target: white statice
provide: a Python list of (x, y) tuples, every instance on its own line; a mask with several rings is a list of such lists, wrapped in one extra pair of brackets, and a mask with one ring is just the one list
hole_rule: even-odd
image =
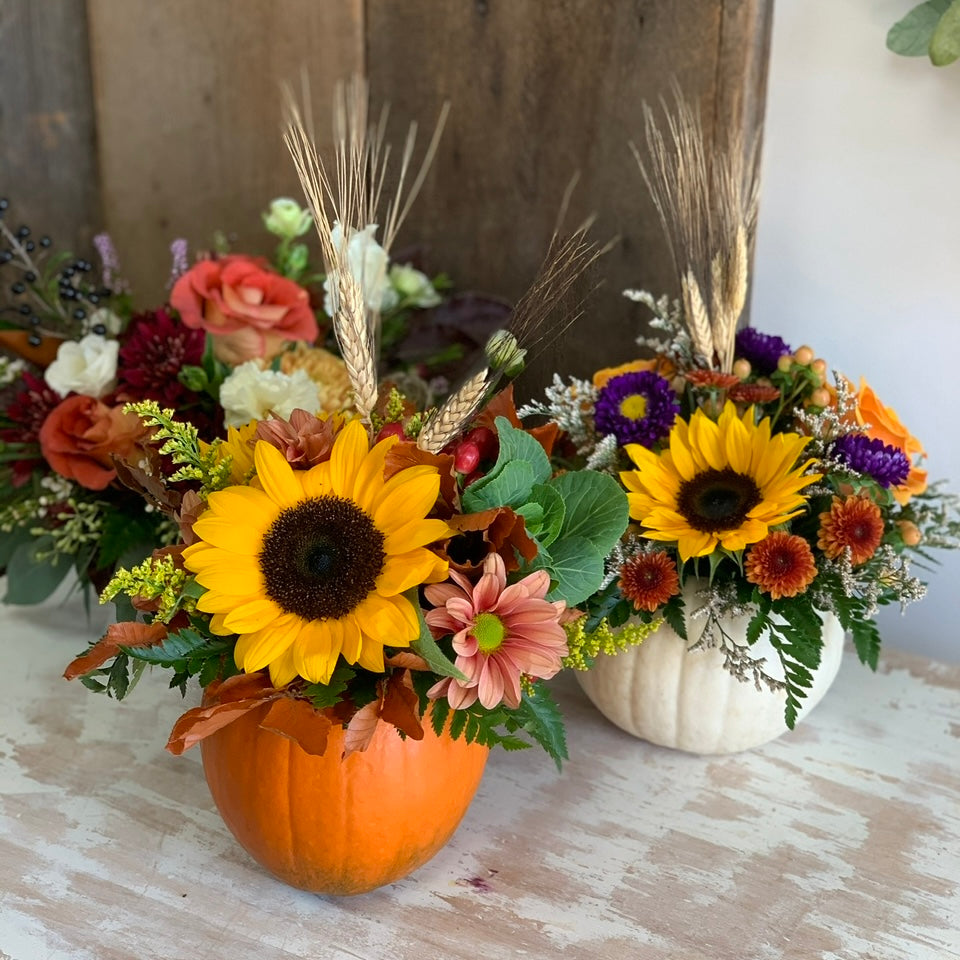
[[(399, 296), (391, 284), (388, 274), (388, 255), (375, 239), (377, 224), (368, 225), (361, 232), (348, 227), (346, 235), (338, 220), (331, 231), (331, 239), (341, 262), (345, 261), (350, 274), (362, 288), (365, 305), (368, 309), (379, 312), (391, 309), (399, 302)], [(336, 271), (330, 271), (324, 282), (325, 294), (324, 309), (329, 316), (334, 316), (338, 303), (337, 285), (338, 275)]]
[(84, 322), (83, 328), (85, 333), (89, 333), (93, 331), (95, 327), (102, 326), (107, 336), (117, 336), (123, 328), (123, 321), (118, 315), (108, 308), (102, 306), (92, 313)]
[(236, 367), (221, 385), (219, 399), (224, 411), (226, 425), (236, 427), (246, 424), (255, 419), (264, 419), (271, 413), (283, 418), (288, 418), (294, 409), (303, 409), (310, 413), (317, 413), (321, 408), (317, 385), (304, 370), (299, 369), (289, 373), (261, 369), (257, 361), (251, 360)]
[(25, 364), (23, 360), (10, 358), (5, 356), (0, 356), (0, 386), (6, 386), (16, 381), (25, 369)]
[(390, 283), (400, 299), (410, 306), (417, 308), (428, 308), (438, 305), (443, 300), (426, 274), (410, 265), (394, 265), (390, 267), (389, 276)]
[(312, 224), (312, 217), (309, 211), (300, 207), (296, 200), (285, 197), (279, 197), (272, 201), (267, 211), (262, 214), (263, 221), (267, 230), (282, 239), (290, 240), (303, 235), (309, 230)]
[(44, 373), (45, 382), (62, 397), (73, 392), (97, 398), (102, 397), (115, 386), (118, 359), (119, 343), (102, 335), (89, 333), (78, 342), (70, 340), (62, 343), (58, 349), (57, 356)]

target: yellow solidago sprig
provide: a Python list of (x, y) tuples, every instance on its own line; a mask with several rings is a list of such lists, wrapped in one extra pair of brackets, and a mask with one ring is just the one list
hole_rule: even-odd
[(197, 600), (188, 592), (194, 578), (185, 570), (178, 568), (170, 555), (162, 555), (148, 558), (142, 563), (130, 569), (120, 569), (106, 586), (100, 597), (100, 604), (111, 602), (119, 593), (146, 602), (159, 601), (154, 618), (155, 622), (168, 623), (179, 610), (193, 613)]
[(159, 451), (161, 455), (169, 456), (180, 468), (166, 480), (172, 483), (182, 481), (199, 481), (201, 485), (200, 495), (205, 497), (208, 493), (230, 485), (231, 458), (218, 454), (218, 443), (208, 445), (200, 442), (195, 425), (175, 420), (175, 411), (171, 409), (162, 409), (156, 401), (148, 400), (125, 405), (124, 412), (135, 412), (147, 426), (154, 428), (153, 439), (164, 442)]
[(564, 625), (568, 640), (569, 655), (562, 661), (565, 667), (583, 671), (590, 669), (596, 657), (601, 653), (615, 655), (641, 643), (663, 623), (663, 619), (659, 618), (648, 623), (632, 622), (615, 629), (611, 628), (606, 618), (602, 619), (595, 629), (588, 632), (585, 628), (588, 617), (584, 616)]

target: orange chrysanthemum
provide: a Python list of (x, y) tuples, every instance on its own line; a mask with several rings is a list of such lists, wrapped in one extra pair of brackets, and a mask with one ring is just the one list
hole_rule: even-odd
[(728, 389), (741, 381), (736, 375), (712, 370), (697, 369), (689, 371), (684, 374), (686, 380), (695, 386), (702, 387), (711, 387), (719, 389)]
[(846, 549), (850, 550), (852, 565), (859, 565), (870, 559), (880, 545), (884, 532), (884, 523), (880, 509), (874, 502), (864, 497), (851, 496), (842, 501), (838, 496), (833, 498), (830, 510), (820, 514), (820, 526), (818, 546), (828, 558), (834, 559), (842, 555)]
[(619, 584), (621, 594), (633, 603), (635, 608), (652, 612), (665, 603), (680, 590), (676, 564), (668, 554), (662, 551), (653, 551), (635, 556), (625, 562), (622, 566)]
[(750, 550), (745, 563), (746, 576), (748, 581), (756, 585), (775, 600), (784, 597), (792, 597), (804, 592), (816, 577), (817, 571), (813, 554), (808, 543), (803, 537), (778, 531), (771, 533)]
[(776, 387), (755, 383), (738, 383), (729, 390), (727, 395), (730, 400), (737, 403), (762, 404), (771, 402), (779, 398), (780, 390)]

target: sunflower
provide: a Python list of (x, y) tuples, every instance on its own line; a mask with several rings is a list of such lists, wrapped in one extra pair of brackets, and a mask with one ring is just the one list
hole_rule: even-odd
[(263, 440), (254, 449), (257, 486), (235, 486), (210, 494), (208, 508), (192, 528), (200, 541), (183, 551), (186, 566), (206, 590), (198, 602), (198, 610), (211, 615), (210, 630), (217, 635), (239, 635), (234, 654), (237, 665), (247, 673), (269, 667), (272, 683), (279, 688), (299, 675), (311, 682), (328, 683), (339, 657), (370, 671), (384, 671), (383, 646), (406, 647), (419, 635), (418, 611), (402, 593), (421, 584), (443, 581), (449, 565), (425, 546), (451, 533), (446, 522), (425, 518), (436, 502), (441, 478), (435, 466), (410, 466), (384, 481), (385, 457), (397, 438), (389, 437), (370, 449), (365, 428), (355, 419), (338, 434), (329, 460), (305, 471), (294, 471), (279, 450)]
[(640, 445), (628, 445), (625, 449), (638, 469), (620, 473), (630, 501), (630, 516), (642, 523), (644, 536), (654, 540), (676, 542), (681, 560), (711, 554), (718, 546), (734, 552), (765, 538), (770, 527), (781, 524), (801, 512), (806, 499), (799, 491), (819, 479), (820, 474), (804, 474), (813, 461), (797, 464), (809, 438), (791, 433), (772, 434), (769, 417), (755, 425), (753, 406), (739, 418), (733, 403), (727, 402), (717, 423), (699, 410), (687, 421), (677, 419), (670, 433), (667, 447), (659, 455)]

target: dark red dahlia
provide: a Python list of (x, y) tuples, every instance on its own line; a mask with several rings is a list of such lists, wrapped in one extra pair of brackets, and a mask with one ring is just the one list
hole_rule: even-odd
[(118, 396), (126, 400), (155, 400), (162, 406), (177, 409), (190, 397), (190, 391), (178, 381), (178, 374), (182, 367), (201, 364), (206, 337), (203, 331), (188, 328), (161, 308), (157, 310), (134, 315), (119, 352)]
[(22, 387), (7, 406), (5, 416), (10, 425), (0, 429), (0, 442), (36, 446), (38, 455), (12, 462), (13, 477), (12, 481), (15, 486), (20, 486), (27, 482), (33, 470), (45, 462), (39, 455), (39, 432), (49, 414), (63, 399), (40, 378), (25, 370), (21, 377)]

